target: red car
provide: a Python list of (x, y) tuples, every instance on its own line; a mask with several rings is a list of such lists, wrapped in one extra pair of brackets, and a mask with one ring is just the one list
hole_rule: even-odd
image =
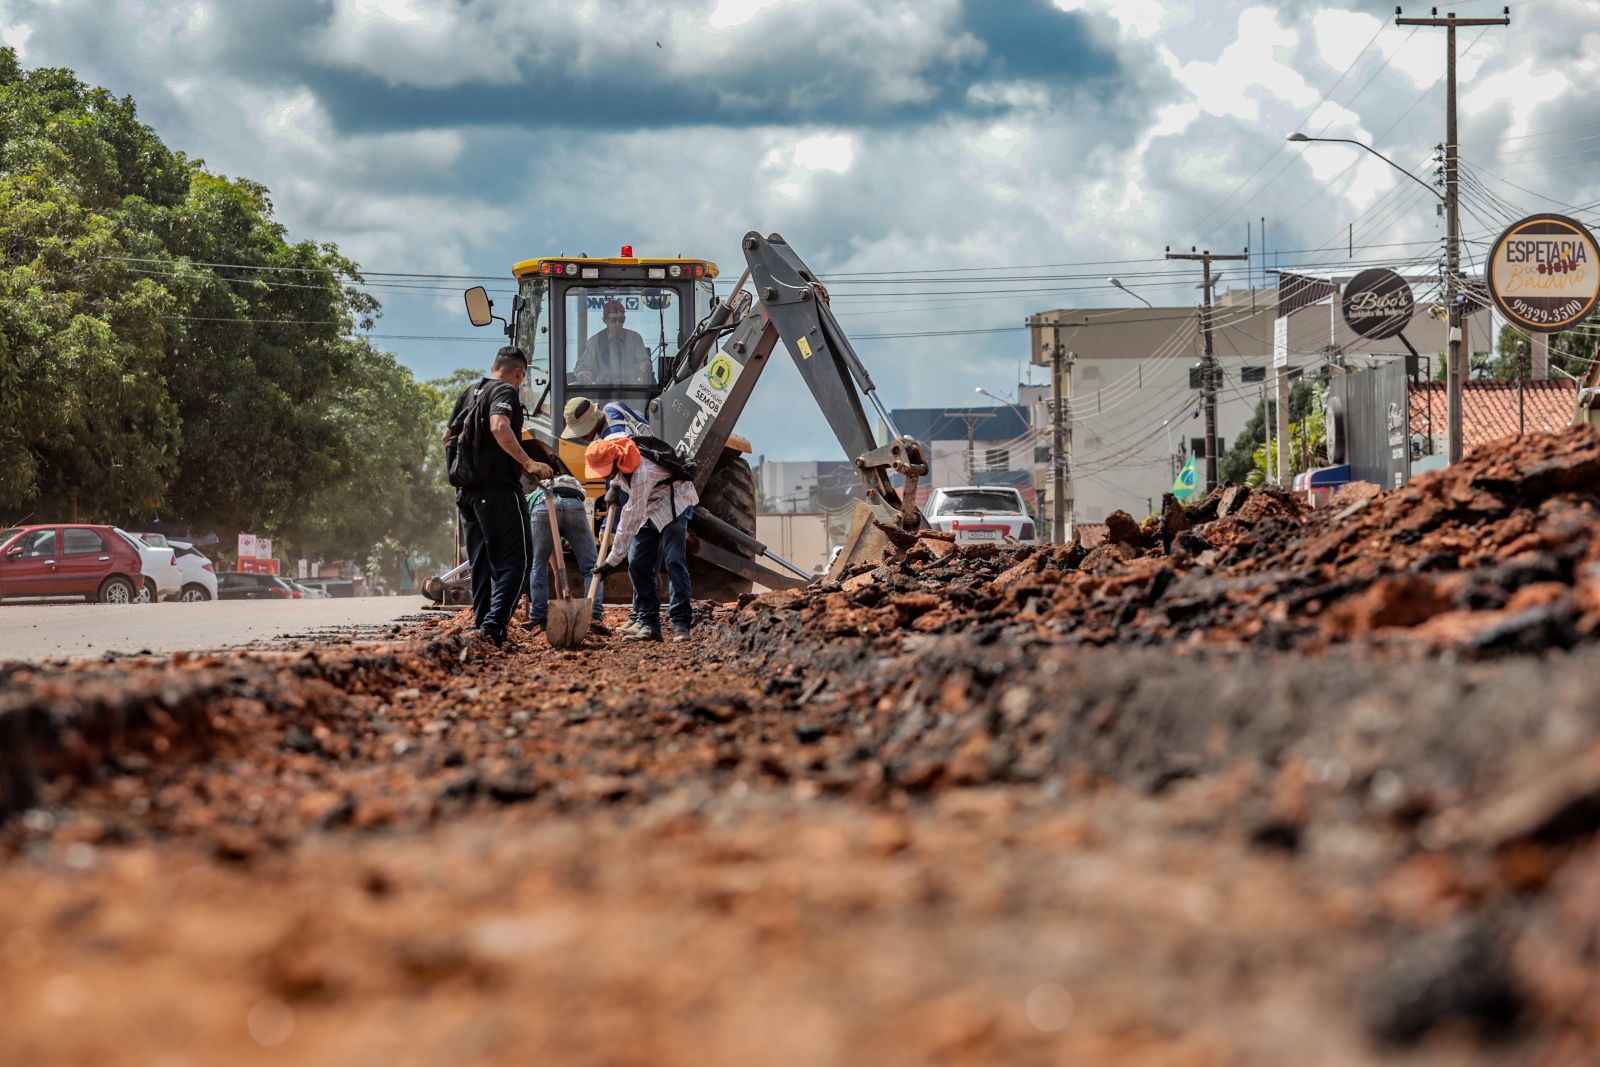
[(143, 582), (139, 552), (109, 526), (82, 524), (32, 525), (0, 530), (0, 599), (20, 597), (59, 597), (74, 596), (107, 603), (132, 603)]

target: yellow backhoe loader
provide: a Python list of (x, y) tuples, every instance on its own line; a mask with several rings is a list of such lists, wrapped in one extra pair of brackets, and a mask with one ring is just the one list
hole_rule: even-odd
[[(551, 256), (520, 262), (512, 269), (518, 286), (509, 319), (500, 317), (482, 286), (466, 291), (469, 319), (479, 327), (497, 320), (530, 360), (524, 445), (531, 456), (583, 478), (583, 444), (563, 439), (565, 401), (580, 394), (602, 404), (619, 400), (640, 415), (653, 432), (695, 463), (700, 504), (691, 523), (691, 565), (695, 596), (726, 601), (758, 584), (770, 589), (794, 588), (812, 577), (774, 555), (756, 539), (754, 474), (745, 458), (752, 445), (732, 432), (780, 339), (864, 485), (868, 502), (858, 505), (845, 545), (830, 567), (830, 575), (884, 552), (888, 529), (914, 530), (924, 524), (915, 504), (917, 483), (929, 470), (921, 444), (898, 433), (873, 381), (832, 314), (826, 290), (780, 236), (750, 233), (742, 241), (747, 268), (725, 298), (716, 298), (717, 265), (705, 259), (637, 258), (626, 245), (617, 258)], [(424, 583), (424, 592), (435, 601), (459, 602), (464, 571), (458, 570)], [(887, 430), (881, 444), (865, 405), (869, 405)], [(592, 481), (588, 494), (599, 497), (604, 486)]]

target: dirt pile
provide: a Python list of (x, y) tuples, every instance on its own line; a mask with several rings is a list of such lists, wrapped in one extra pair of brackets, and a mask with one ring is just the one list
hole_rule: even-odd
[(1348, 643), (1457, 649), (1472, 656), (1571, 647), (1600, 635), (1600, 434), (1585, 428), (1515, 439), (1389, 493), (1352, 485), (1328, 508), (1312, 510), (1279, 490), (1224, 486), (1189, 508), (1167, 499), (1162, 515), (1138, 524), (1122, 511), (1108, 517), (1106, 541), (1089, 551), (1077, 544), (1014, 551), (923, 537), (903, 546), (890, 562), (814, 589), (761, 596), (741, 605), (746, 617), (735, 625), (783, 629), (797, 637), (872, 638), (965, 632), (975, 640), (1042, 641), (1094, 645), (1247, 645), (1313, 651)]

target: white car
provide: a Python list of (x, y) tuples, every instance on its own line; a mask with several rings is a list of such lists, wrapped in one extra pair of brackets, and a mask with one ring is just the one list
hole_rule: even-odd
[(217, 596), (217, 578), (212, 562), (189, 543), (178, 541), (169, 541), (169, 545), (174, 549), (178, 566), (182, 574), (182, 588), (178, 598), (182, 602), (198, 602), (215, 600)]
[(1010, 486), (958, 486), (932, 490), (924, 511), (930, 526), (954, 534), (957, 544), (992, 543), (1001, 546), (1038, 545), (1035, 525), (1019, 492)]
[(121, 536), (139, 552), (143, 579), (143, 585), (135, 599), (136, 603), (149, 603), (180, 594), (183, 585), (182, 574), (175, 560), (175, 551), (171, 547), (151, 545), (138, 537), (119, 528), (113, 527), (114, 532)]

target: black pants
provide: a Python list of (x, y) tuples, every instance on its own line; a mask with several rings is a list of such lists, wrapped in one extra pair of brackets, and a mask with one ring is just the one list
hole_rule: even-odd
[(523, 509), (523, 497), (513, 486), (458, 491), (457, 501), (469, 557), (474, 615), (479, 629), (500, 639), (505, 637), (510, 618), (527, 578), (531, 553), (528, 521)]

